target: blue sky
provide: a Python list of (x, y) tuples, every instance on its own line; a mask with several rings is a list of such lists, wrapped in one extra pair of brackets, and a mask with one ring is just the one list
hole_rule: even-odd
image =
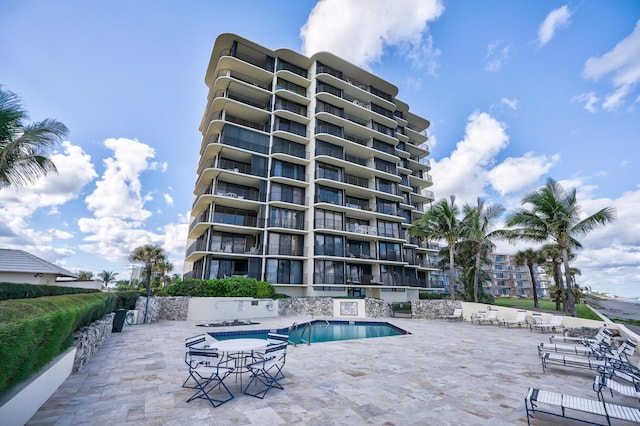
[[(161, 243), (181, 273), (200, 139), (198, 128), (206, 103), (205, 73), (215, 39), (220, 33), (233, 32), (272, 49), (284, 47), (309, 55), (325, 49), (367, 69), (398, 86), (400, 99), (410, 104), (411, 111), (429, 119), (433, 188), (437, 200), (455, 194), (460, 203), (474, 203), (478, 195), (509, 210), (519, 207), (522, 196), (553, 177), (568, 188), (576, 188), (585, 215), (610, 205), (617, 209), (617, 222), (584, 237), (575, 264), (582, 272), (577, 283), (622, 296), (640, 297), (640, 225), (636, 211), (640, 201), (640, 173), (637, 142), (640, 126), (640, 2), (635, 0), (601, 1), (439, 1), (413, 0), (233, 1), (112, 1), (108, 2), (4, 0), (0, 24), (0, 85), (20, 95), (33, 121), (55, 117), (69, 127), (70, 135), (53, 156), (60, 172), (25, 190), (0, 189), (0, 247), (24, 249), (70, 270), (114, 271), (127, 280), (131, 266), (127, 258), (134, 247), (147, 243)], [(500, 242), (497, 250), (512, 253), (523, 247)]]

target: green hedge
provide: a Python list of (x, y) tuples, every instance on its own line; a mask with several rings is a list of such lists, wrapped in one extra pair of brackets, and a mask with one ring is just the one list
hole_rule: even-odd
[(0, 395), (16, 384), (26, 379), (72, 345), (74, 331), (102, 317), (115, 309), (117, 296), (112, 294), (99, 292), (95, 293), (44, 297), (34, 299), (10, 300), (0, 301)]
[(1, 282), (0, 285), (0, 301), (4, 300), (19, 299), (32, 298), (70, 294), (85, 293), (93, 293), (98, 292), (101, 290), (58, 286), (26, 284), (21, 284)]
[(168, 286), (161, 293), (162, 296), (182, 296), (205, 297), (241, 297), (272, 298), (275, 294), (275, 289), (271, 284), (250, 278), (238, 277), (229, 278), (214, 280), (209, 280), (187, 279), (177, 283)]

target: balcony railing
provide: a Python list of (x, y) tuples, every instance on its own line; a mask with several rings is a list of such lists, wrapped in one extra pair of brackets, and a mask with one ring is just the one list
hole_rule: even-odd
[(267, 245), (267, 254), (270, 255), (293, 256), (304, 256), (304, 249), (302, 246), (298, 247), (293, 247), (285, 245), (279, 245)]

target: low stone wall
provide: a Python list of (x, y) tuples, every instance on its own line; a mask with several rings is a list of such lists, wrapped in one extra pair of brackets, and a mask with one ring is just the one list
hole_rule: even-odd
[[(187, 320), (189, 301), (189, 296), (162, 297), (152, 296), (149, 300), (147, 311), (147, 323), (156, 322), (160, 320)], [(138, 298), (135, 308), (139, 313), (138, 323), (143, 324), (147, 298), (143, 296)]]
[(279, 299), (278, 302), (279, 309), (277, 313), (281, 316), (288, 316), (307, 315), (318, 316), (333, 317), (333, 299), (329, 297), (306, 297), (304, 298), (289, 298)]
[(381, 299), (367, 298), (365, 301), (365, 313), (366, 317), (373, 318), (380, 318), (391, 317), (393, 316), (393, 312), (391, 304)]
[(412, 308), (412, 319), (441, 319), (446, 315), (451, 315), (456, 307), (461, 309), (462, 305), (459, 301), (443, 300), (411, 300)]
[(76, 352), (72, 370), (75, 372), (80, 370), (88, 361), (97, 350), (111, 334), (113, 325), (114, 313), (110, 313), (89, 325), (80, 329), (74, 333), (74, 345), (76, 348)]

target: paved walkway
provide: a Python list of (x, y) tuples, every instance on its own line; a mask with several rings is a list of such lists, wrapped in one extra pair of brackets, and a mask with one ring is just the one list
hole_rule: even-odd
[[(230, 379), (230, 387), (236, 398), (215, 409), (203, 399), (185, 403), (192, 391), (180, 387), (187, 374), (184, 358), (184, 338), (215, 329), (198, 327), (192, 321), (164, 321), (154, 324), (125, 327), (122, 333), (114, 333), (80, 372), (72, 374), (30, 421), (28, 425), (105, 425), (109, 424), (162, 425), (386, 425), (526, 425), (523, 399), (530, 386), (596, 399), (591, 387), (594, 373), (573, 369), (552, 368), (543, 373), (536, 349), (537, 342), (547, 340), (548, 336), (525, 329), (473, 325), (469, 323), (403, 319), (393, 318), (390, 322), (412, 333), (411, 335), (323, 343), (288, 348), (283, 391), (273, 389), (263, 401), (240, 393), (238, 386)], [(311, 319), (307, 316), (256, 320), (262, 324), (224, 329), (279, 328)], [(575, 424), (539, 414), (531, 424)], [(637, 400), (618, 397), (613, 402), (637, 405)]]

